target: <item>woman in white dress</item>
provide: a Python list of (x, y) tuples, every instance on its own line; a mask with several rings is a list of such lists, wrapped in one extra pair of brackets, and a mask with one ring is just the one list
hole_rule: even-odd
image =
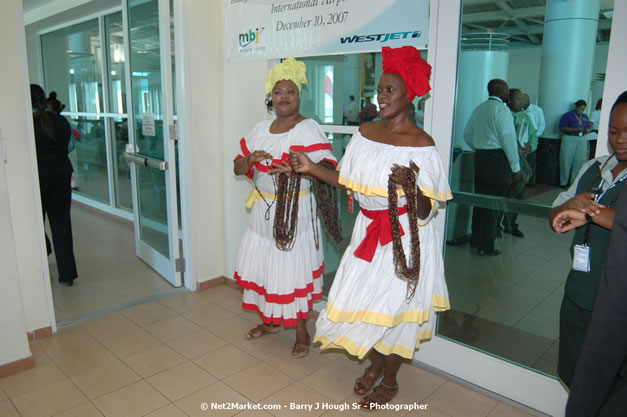
[[(432, 219), (437, 212), (438, 203), (452, 198), (445, 171), (431, 137), (408, 119), (408, 106), (416, 95), (422, 96), (429, 91), (430, 67), (413, 47), (406, 46), (398, 49), (383, 47), (383, 73), (378, 86), (378, 101), (382, 120), (362, 125), (349, 144), (336, 172), (313, 164), (303, 153), (291, 152), (290, 156), (293, 169), (352, 192), (360, 203), (361, 211), (356, 221), (350, 244), (343, 256), (330, 291), (326, 308), (320, 315), (316, 323), (315, 343), (320, 343), (322, 349), (341, 348), (360, 359), (367, 356), (372, 363), (355, 383), (354, 392), (363, 396), (360, 405), (368, 409), (388, 402), (398, 393), (397, 374), (403, 360), (412, 358), (421, 341), (431, 338), (435, 321), (435, 312), (447, 310), (449, 305), (442, 258), (442, 240)], [(388, 184), (390, 178), (393, 197), (398, 194), (398, 219), (404, 234), (399, 238), (390, 219)], [(415, 276), (394, 272), (403, 270), (405, 261), (398, 252), (412, 253), (409, 270), (418, 265)], [(408, 201), (416, 201), (416, 209), (407, 208)], [(419, 239), (414, 239), (411, 226), (418, 230)], [(415, 185), (410, 183), (415, 171)], [(374, 388), (381, 376), (382, 382)]]
[[(235, 279), (243, 290), (243, 308), (258, 313), (263, 323), (247, 332), (247, 337), (253, 339), (279, 331), (281, 324), (285, 327), (296, 326), (296, 340), (292, 352), (293, 357), (305, 357), (309, 351), (310, 337), (305, 324), (313, 301), (322, 299), (322, 278), (324, 267), (322, 247), (319, 243), (319, 225), (316, 215), (316, 205), (310, 191), (311, 181), (302, 177), (299, 188), (279, 199), (281, 185), (278, 173), (291, 173), (288, 154), (292, 150), (305, 152), (316, 163), (326, 159), (336, 167), (337, 163), (331, 152), (331, 145), (317, 123), (311, 119), (304, 118), (299, 112), (301, 84), (307, 84), (305, 63), (290, 58), (276, 66), (270, 71), (265, 92), (271, 95), (272, 106), (276, 113), (276, 119), (260, 121), (240, 142), (241, 152), (234, 160), (234, 172), (238, 175), (245, 175), (252, 180), (253, 189), (247, 201), (247, 207), (251, 208), (251, 216), (241, 243), (235, 274)], [(287, 223), (274, 222), (277, 208), (287, 214)], [(289, 221), (292, 217), (295, 221), (290, 229)], [(279, 215), (279, 221), (286, 217)], [(290, 183), (297, 187), (296, 182)]]

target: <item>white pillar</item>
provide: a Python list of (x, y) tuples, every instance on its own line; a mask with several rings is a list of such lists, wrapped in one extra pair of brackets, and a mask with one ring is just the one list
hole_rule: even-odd
[(573, 105), (577, 100), (589, 97), (595, 50), (600, 4), (600, 0), (548, 0), (546, 8), (539, 90), (539, 105), (544, 111), (546, 122), (546, 129), (542, 137), (556, 139), (562, 137), (559, 128), (559, 120), (564, 113), (573, 109)]
[(459, 56), (458, 77), (458, 92), (456, 96), (454, 131), (454, 146), (466, 150), (470, 150), (463, 139), (463, 131), (472, 113), (477, 106), (488, 98), (487, 86), (489, 81), (496, 78), (506, 80), (509, 66), (509, 52), (501, 50), (462, 50)]

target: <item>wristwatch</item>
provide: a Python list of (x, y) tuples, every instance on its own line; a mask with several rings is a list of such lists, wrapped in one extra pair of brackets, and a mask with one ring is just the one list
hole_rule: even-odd
[(587, 213), (585, 213), (585, 218), (588, 224), (594, 223), (593, 222), (593, 220), (591, 216)]

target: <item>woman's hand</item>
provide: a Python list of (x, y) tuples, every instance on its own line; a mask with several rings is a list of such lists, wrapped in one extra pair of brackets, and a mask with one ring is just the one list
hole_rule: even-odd
[(291, 165), (284, 161), (280, 161), (279, 163), (276, 163), (272, 164), (273, 168), (268, 171), (270, 174), (274, 174), (279, 175), (283, 173), (287, 174), (289, 176), (293, 175), (294, 171)]
[(563, 204), (562, 209), (574, 209), (579, 211), (584, 214), (586, 213), (592, 216), (600, 214), (600, 208), (606, 207), (594, 201), (595, 195), (594, 193), (587, 192), (583, 192), (578, 194), (574, 197)]
[(266, 159), (273, 159), (272, 155), (264, 151), (257, 150), (242, 158), (236, 159), (234, 162), (234, 173), (237, 175), (245, 175), (249, 172), (251, 168), (254, 163), (260, 162)]
[(289, 155), (291, 164), (291, 168), (296, 172), (302, 174), (309, 174), (316, 166), (311, 160), (304, 152), (300, 152), (290, 151)]
[(247, 156), (247, 161), (250, 167), (253, 163), (255, 163), (260, 162), (267, 159), (273, 159), (272, 155), (264, 151), (260, 150), (256, 150), (248, 155)]
[(392, 173), (389, 176), (392, 181), (396, 184), (403, 186), (403, 187), (408, 185), (407, 182), (408, 175), (411, 171), (415, 171), (417, 176), (419, 172), (419, 167), (412, 161), (410, 161), (410, 167), (400, 166), (395, 163), (391, 169)]
[(585, 214), (587, 213), (574, 209), (566, 209), (561, 211), (553, 218), (551, 226), (555, 232), (559, 234), (567, 232), (571, 230), (582, 226), (588, 223)]

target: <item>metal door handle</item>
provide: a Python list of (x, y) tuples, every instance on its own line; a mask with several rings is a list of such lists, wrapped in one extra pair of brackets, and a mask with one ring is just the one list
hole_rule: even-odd
[(139, 156), (133, 153), (123, 152), (123, 157), (127, 162), (134, 163), (164, 171), (168, 170), (168, 162), (152, 158), (143, 156)]

